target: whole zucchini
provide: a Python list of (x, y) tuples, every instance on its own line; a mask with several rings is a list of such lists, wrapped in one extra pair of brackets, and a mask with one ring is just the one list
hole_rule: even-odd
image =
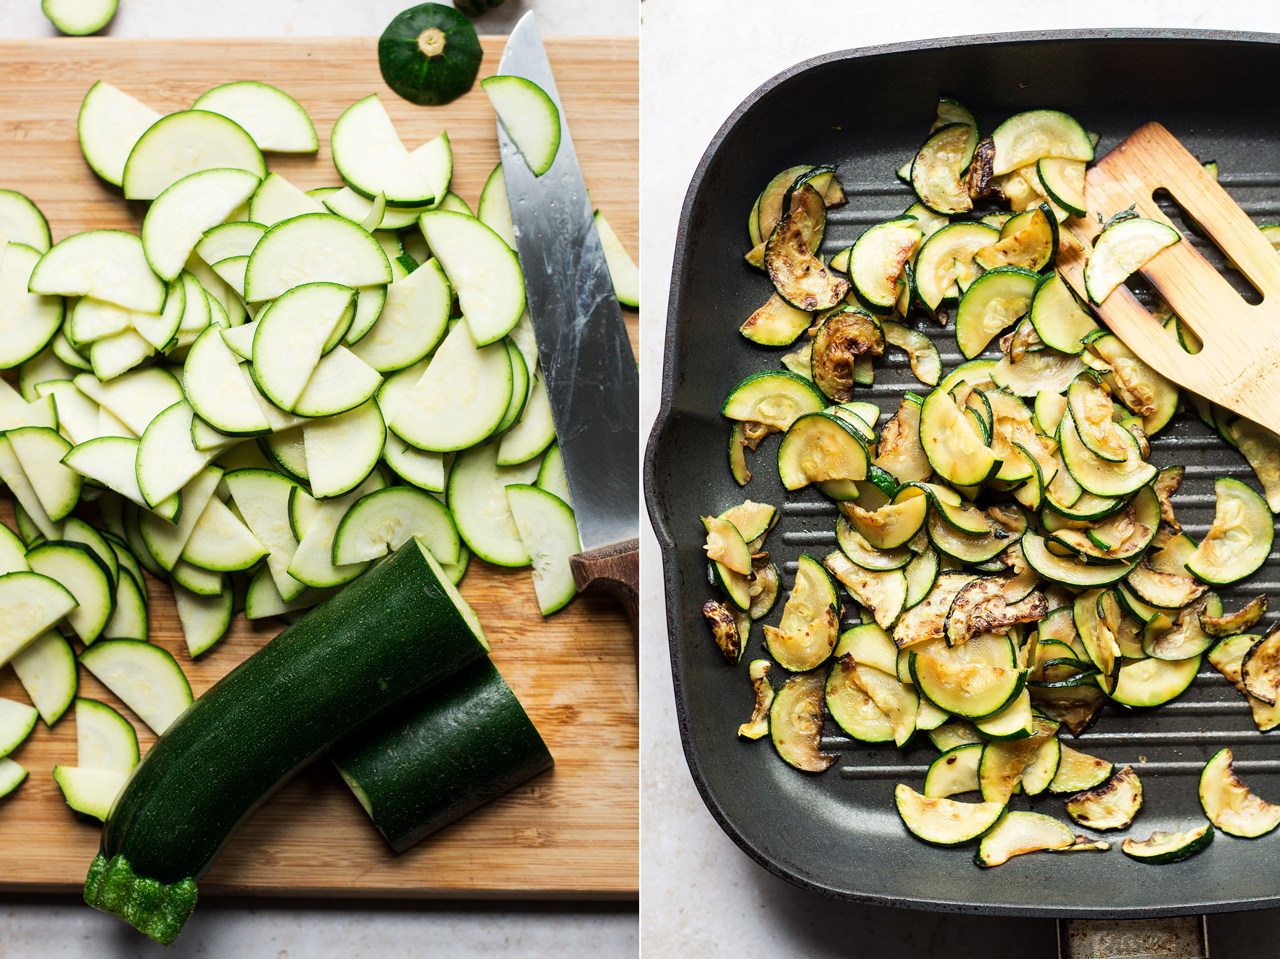
[(443, 679), (487, 653), (488, 647), (478, 620), (427, 550), (415, 540), (282, 633), (220, 680), (185, 711), (145, 755), (115, 803), (105, 825), (99, 854), (90, 866), (84, 892), (86, 903), (122, 918), (166, 945), (175, 939), (196, 904), (196, 880), (205, 873), (238, 824), (286, 780), (347, 733), (410, 693)]
[(416, 694), (334, 746), (329, 757), (382, 834), (397, 852), (402, 852), (435, 831), (553, 765), (552, 757), (521, 705), (492, 662), (486, 659), (472, 664), (442, 683)]

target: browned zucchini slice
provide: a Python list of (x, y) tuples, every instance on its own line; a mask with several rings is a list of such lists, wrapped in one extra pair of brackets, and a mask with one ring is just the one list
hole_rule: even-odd
[(1280, 690), (1280, 631), (1272, 630), (1262, 641), (1252, 646), (1244, 656), (1241, 663), (1241, 678), (1245, 691), (1262, 702), (1271, 705), (1277, 705), (1277, 695)]
[(1172, 538), (1162, 550), (1151, 553), (1127, 575), (1127, 586), (1138, 598), (1151, 606), (1166, 610), (1179, 609), (1191, 603), (1206, 591), (1207, 587), (1188, 572), (1184, 563), (1195, 550), (1195, 545), (1188, 537), (1180, 535)]
[(1280, 437), (1263, 426), (1241, 417), (1228, 426), (1229, 434), (1249, 463), (1263, 488), (1266, 500), (1272, 512), (1280, 512)]
[(894, 731), (889, 719), (855, 680), (857, 664), (853, 655), (845, 654), (838, 658), (831, 670), (825, 686), (825, 694), (827, 709), (839, 726), (853, 738), (866, 742), (888, 742), (894, 740)]
[(839, 756), (821, 752), (820, 743), (823, 725), (826, 670), (814, 670), (792, 676), (775, 694), (770, 710), (769, 722), (771, 739), (780, 756), (793, 767), (806, 772), (824, 772)]
[(1183, 832), (1154, 831), (1145, 842), (1126, 838), (1121, 845), (1121, 851), (1135, 860), (1156, 864), (1179, 862), (1196, 854), (1212, 843), (1215, 833), (1212, 823), (1205, 823), (1200, 826)]
[(777, 292), (793, 307), (810, 312), (832, 308), (844, 298), (849, 289), (849, 282), (836, 277), (815, 255), (811, 240), (815, 232), (814, 219), (816, 209), (822, 209), (821, 199), (811, 185), (806, 184), (793, 192), (789, 212), (778, 224), (766, 242), (764, 254), (764, 266)]
[(898, 281), (911, 255), (915, 252), (923, 234), (912, 217), (903, 217), (872, 226), (860, 236), (851, 249), (848, 265), (848, 271), (856, 297), (869, 309), (881, 314), (893, 312), (898, 295)]
[(1080, 594), (1073, 605), (1073, 617), (1076, 630), (1090, 659), (1100, 672), (1105, 689), (1110, 690), (1114, 684), (1114, 676), (1120, 665), (1121, 654), (1115, 634), (1103, 618), (1100, 603), (1107, 591), (1100, 589), (1091, 589)]
[(1093, 788), (1110, 777), (1114, 768), (1112, 763), (1062, 745), (1062, 752), (1058, 771), (1048, 788), (1053, 793), (1074, 793)]
[(881, 355), (884, 351), (884, 338), (879, 323), (869, 314), (861, 310), (849, 309), (828, 315), (815, 334), (812, 345), (811, 366), (813, 381), (826, 396), (838, 403), (852, 400), (855, 380), (855, 361), (865, 355)]
[(905, 544), (913, 538), (923, 526), (930, 500), (923, 490), (913, 486), (906, 486), (894, 497), (893, 501), (874, 510), (861, 508), (856, 500), (840, 504), (841, 512), (870, 545), (878, 549), (893, 549)]
[(750, 597), (748, 612), (752, 620), (760, 619), (772, 609), (776, 602), (779, 593), (780, 579), (777, 568), (769, 560), (767, 552), (757, 557), (753, 556), (752, 567), (752, 576), (749, 582), (748, 590)]
[(1266, 610), (1268, 605), (1266, 595), (1262, 594), (1256, 597), (1240, 610), (1228, 615), (1215, 615), (1206, 610), (1200, 610), (1199, 615), (1200, 626), (1207, 635), (1217, 638), (1231, 636), (1242, 632), (1257, 623)]
[(1066, 811), (1071, 818), (1081, 825), (1096, 831), (1126, 828), (1133, 820), (1142, 805), (1142, 784), (1131, 766), (1126, 766), (1117, 772), (1104, 784), (1095, 788), (1075, 795), (1066, 800)]
[(1008, 577), (981, 577), (965, 585), (956, 596), (948, 613), (945, 630), (948, 643), (954, 646), (966, 642), (976, 634), (989, 631), (1004, 632), (1012, 625), (1040, 620), (1047, 612), (1047, 605), (1043, 594), (1034, 591), (1018, 602), (1008, 603), (1005, 593)]
[(922, 203), (935, 212), (949, 215), (970, 210), (973, 205), (964, 175), (974, 150), (974, 129), (969, 123), (951, 123), (935, 129), (916, 155), (911, 168), (911, 183)]
[(1260, 642), (1260, 636), (1247, 634), (1242, 634), (1225, 639), (1212, 649), (1207, 656), (1210, 663), (1243, 694), (1251, 709), (1254, 721), (1260, 731), (1267, 731), (1280, 725), (1280, 707), (1264, 703), (1248, 693), (1243, 684), (1241, 674), (1241, 664), (1244, 657), (1254, 645)]
[(1004, 811), (1004, 804), (991, 802), (963, 803), (949, 799), (925, 797), (904, 784), (898, 784), (894, 793), (897, 809), (907, 829), (918, 838), (935, 845), (948, 846), (963, 844), (981, 836), (993, 827)]
[(875, 704), (888, 720), (893, 731), (893, 740), (897, 746), (902, 747), (915, 732), (920, 700), (913, 686), (900, 682), (896, 676), (863, 664), (855, 664), (853, 676), (854, 682)]
[(1214, 645), (1215, 639), (1202, 628), (1200, 620), (1207, 615), (1211, 619), (1222, 610), (1221, 601), (1217, 595), (1211, 592), (1202, 596), (1194, 603), (1182, 609), (1174, 620), (1160, 613), (1148, 623), (1143, 633), (1142, 648), (1146, 655), (1162, 660), (1175, 661), (1200, 655)]
[(1013, 857), (1039, 851), (1068, 851), (1077, 839), (1065, 824), (1049, 816), (1039, 813), (1024, 811), (1011, 811), (1006, 813), (982, 839), (975, 855), (975, 861), (979, 866), (990, 867), (1001, 865)]
[(979, 765), (979, 781), (984, 800), (1007, 803), (1014, 790), (1021, 782), (1024, 772), (1042, 743), (1054, 736), (1058, 724), (1041, 719), (1036, 721), (1031, 735), (1014, 740), (1001, 740), (990, 742), (985, 746)]
[(702, 606), (702, 611), (710, 626), (717, 646), (731, 664), (739, 663), (743, 650), (744, 644), (738, 630), (736, 621), (730, 609), (724, 604), (717, 601), (708, 601)]
[(1270, 832), (1280, 825), (1280, 806), (1268, 803), (1252, 793), (1236, 774), (1233, 767), (1233, 757), (1230, 748), (1223, 748), (1206, 763), (1200, 778), (1199, 787), (1200, 801), (1207, 817), (1216, 827), (1232, 835), (1248, 838), (1255, 838)]
[(1103, 379), (1109, 379), (1116, 396), (1130, 411), (1143, 418), (1143, 428), (1148, 436), (1153, 436), (1167, 424), (1177, 409), (1179, 394), (1178, 387), (1141, 360), (1113, 334), (1107, 333), (1089, 340), (1087, 349), (1101, 358), (1112, 370)]
[(880, 627), (886, 629), (894, 623), (902, 612), (906, 601), (906, 577), (901, 569), (878, 571), (864, 569), (851, 562), (843, 552), (837, 551), (827, 556), (824, 564), (861, 604), (869, 610)]
[(1262, 566), (1270, 552), (1274, 537), (1274, 526), (1269, 508), (1258, 493), (1239, 480), (1223, 477), (1215, 480), (1216, 507), (1214, 523), (1197, 548), (1185, 561), (1186, 569), (1200, 579), (1214, 584), (1229, 584), (1250, 575)]
[(750, 720), (739, 727), (738, 733), (739, 737), (750, 739), (760, 739), (769, 732), (769, 719), (770, 707), (774, 698), (774, 690), (767, 676), (772, 665), (766, 660), (752, 660), (749, 666), (749, 676), (752, 683), (755, 696), (755, 706)]
[(748, 444), (746, 433), (746, 423), (739, 421), (732, 426), (728, 447), (728, 457), (731, 474), (741, 487), (751, 481), (752, 475), (746, 464), (745, 449)]
[(968, 573), (944, 572), (939, 575), (933, 587), (924, 599), (906, 611), (894, 626), (892, 635), (897, 647), (903, 648), (930, 640), (943, 640), (945, 636), (945, 625), (948, 612), (957, 595), (965, 585), (977, 578)]
[(790, 344), (806, 330), (812, 321), (812, 314), (791, 306), (775, 292), (764, 305), (754, 312), (739, 328), (743, 336), (754, 342), (769, 346), (785, 346)]
[(1057, 221), (1044, 203), (1014, 216), (1003, 225), (999, 239), (975, 253), (974, 261), (988, 270), (1000, 267), (1017, 267), (1036, 272), (1043, 270), (1052, 262), (1058, 246), (1058, 232)]
[(913, 394), (908, 393), (893, 416), (885, 424), (881, 431), (874, 464), (892, 475), (900, 482), (925, 481), (932, 475), (932, 468), (920, 443), (920, 413), (922, 401)]

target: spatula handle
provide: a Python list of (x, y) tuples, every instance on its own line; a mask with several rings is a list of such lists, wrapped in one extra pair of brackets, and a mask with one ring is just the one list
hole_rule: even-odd
[(623, 606), (629, 619), (634, 637), (638, 637), (639, 546), (637, 537), (629, 540), (601, 547), (571, 556), (569, 562), (578, 590), (599, 589), (616, 597)]
[(1131, 920), (1091, 919), (1062, 919), (1058, 920), (1059, 959), (1209, 959), (1206, 921), (1202, 915)]

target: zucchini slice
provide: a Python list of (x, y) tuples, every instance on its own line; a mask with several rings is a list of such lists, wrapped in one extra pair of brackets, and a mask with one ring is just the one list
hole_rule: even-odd
[(266, 164), (261, 152), (248, 133), (235, 122), (218, 114), (199, 109), (169, 114), (148, 127), (133, 147), (125, 164), (121, 184), (126, 198), (133, 200), (154, 200), (177, 181), (197, 172), (214, 169), (236, 169), (248, 171), (260, 180), (267, 176)]
[(1201, 622), (1206, 615), (1211, 619), (1221, 612), (1221, 601), (1216, 594), (1209, 593), (1179, 612), (1174, 621), (1159, 613), (1149, 621), (1143, 633), (1143, 652), (1148, 656), (1158, 659), (1173, 661), (1199, 656), (1215, 644), (1215, 638), (1202, 628)]
[(904, 824), (912, 834), (926, 842), (942, 846), (960, 845), (980, 837), (993, 827), (1005, 810), (1004, 804), (994, 802), (962, 803), (944, 798), (930, 798), (914, 791), (904, 784), (897, 784), (895, 791), (895, 804)]
[(721, 409), (721, 415), (734, 420), (764, 425), (770, 431), (786, 431), (802, 415), (821, 412), (826, 405), (823, 397), (810, 381), (789, 372), (765, 372), (748, 376), (729, 393)]
[(1089, 340), (1088, 349), (1103, 359), (1112, 371), (1102, 375), (1115, 394), (1130, 411), (1143, 418), (1143, 429), (1148, 436), (1154, 435), (1167, 424), (1178, 408), (1179, 388), (1133, 354), (1114, 334), (1107, 333)]
[(920, 411), (920, 444), (935, 472), (946, 481), (956, 486), (970, 486), (983, 482), (999, 468), (995, 456), (976, 426), (957, 404), (954, 398), (939, 385), (926, 397)]
[(912, 161), (910, 177), (913, 188), (924, 205), (934, 212), (949, 215), (969, 211), (973, 205), (967, 186), (966, 172), (976, 144), (976, 127), (967, 122), (955, 122), (935, 128)]
[(1125, 766), (1113, 775), (1107, 783), (1095, 788), (1072, 796), (1066, 800), (1066, 811), (1074, 821), (1087, 828), (1097, 831), (1126, 828), (1130, 825), (1142, 805), (1142, 784), (1131, 766)]
[(1273, 513), (1280, 512), (1280, 437), (1263, 427), (1244, 418), (1238, 418), (1228, 426), (1229, 434), (1254, 471), (1263, 488), (1267, 502)]
[(1064, 463), (1076, 482), (1088, 492), (1099, 496), (1118, 497), (1133, 493), (1154, 479), (1157, 469), (1143, 460), (1137, 442), (1127, 430), (1114, 430), (1112, 434), (1125, 449), (1124, 459), (1117, 462), (1106, 461), (1085, 446), (1069, 405), (1059, 426), (1058, 438)]
[(1120, 432), (1120, 427), (1113, 421), (1114, 405), (1108, 392), (1096, 376), (1085, 374), (1074, 380), (1067, 392), (1067, 402), (1077, 434), (1088, 450), (1101, 459), (1114, 463), (1122, 463), (1129, 455), (1130, 445)]
[(805, 414), (796, 419), (788, 429), (778, 449), (778, 466), (780, 479), (787, 490), (796, 490), (813, 482), (865, 479), (869, 462), (866, 447), (853, 427), (841, 418), (824, 412)]
[(905, 217), (873, 225), (861, 235), (851, 248), (848, 264), (848, 272), (856, 297), (865, 306), (876, 313), (887, 314), (893, 311), (898, 294), (897, 283), (908, 260), (918, 247), (923, 235), (913, 218)]
[(890, 501), (874, 509), (863, 509), (854, 500), (841, 504), (841, 511), (852, 527), (862, 535), (870, 545), (877, 549), (894, 549), (907, 543), (917, 534), (924, 524), (930, 500), (923, 490), (913, 486), (906, 486)]
[(877, 625), (886, 630), (895, 623), (905, 607), (907, 591), (906, 577), (901, 569), (878, 571), (864, 569), (852, 563), (844, 553), (837, 551), (826, 556), (825, 565), (859, 602), (870, 611)]
[(992, 170), (993, 176), (1000, 176), (1034, 163), (1045, 157), (1055, 157), (1090, 162), (1094, 157), (1093, 145), (1088, 135), (1076, 120), (1064, 113), (1051, 110), (1037, 110), (1017, 114), (1000, 125), (992, 134), (995, 150)]
[(975, 862), (982, 867), (993, 867), (1005, 863), (1012, 857), (1038, 851), (1062, 851), (1070, 847), (1075, 841), (1075, 836), (1065, 824), (1047, 815), (1025, 811), (1010, 811), (1005, 813), (990, 831), (982, 838), (975, 856)]
[(1265, 703), (1249, 694), (1242, 681), (1241, 666), (1244, 656), (1261, 640), (1257, 635), (1241, 634), (1222, 641), (1209, 652), (1207, 657), (1210, 663), (1230, 682), (1242, 693), (1250, 706), (1253, 718), (1260, 731), (1266, 731), (1280, 725), (1280, 708)]
[(895, 745), (902, 747), (915, 732), (920, 700), (912, 685), (901, 682), (895, 675), (867, 665), (854, 663), (853, 682), (869, 697), (888, 720)]
[(959, 744), (946, 750), (931, 763), (925, 781), (924, 796), (931, 798), (947, 798), (954, 795), (979, 790), (979, 764), (984, 747), (981, 742)]
[(838, 758), (838, 754), (829, 754), (820, 752), (820, 742), (823, 724), (826, 677), (825, 671), (814, 670), (791, 676), (775, 694), (770, 709), (769, 725), (772, 742), (783, 760), (801, 771), (819, 773), (825, 771)]
[(822, 201), (810, 183), (806, 183), (792, 193), (789, 211), (779, 222), (765, 244), (764, 265), (777, 292), (790, 304), (798, 309), (812, 312), (832, 308), (844, 299), (850, 287), (849, 281), (837, 278), (815, 255), (816, 243), (811, 244), (811, 234), (822, 231), (812, 219), (814, 209), (822, 210)]
[(965, 662), (944, 656), (935, 646), (924, 653), (912, 651), (909, 657), (909, 669), (914, 684), (923, 696), (940, 709), (964, 718), (977, 719), (996, 714), (1009, 705), (1022, 689), (1025, 675), (1022, 671), (973, 660)]
[(1041, 744), (1054, 736), (1057, 729), (1057, 724), (1042, 717), (1033, 719), (1034, 730), (1030, 735), (1012, 740), (996, 740), (985, 744), (979, 766), (979, 783), (984, 800), (1000, 802), (1006, 804), (1021, 781), (1024, 772)]
[(240, 81), (220, 85), (205, 92), (193, 103), (193, 109), (221, 114), (234, 121), (246, 131), (262, 151), (293, 153), (315, 153), (318, 149), (318, 140), (314, 125), (304, 109), (293, 97), (273, 86), (256, 81)]
[(1147, 840), (1125, 839), (1121, 845), (1121, 851), (1135, 860), (1156, 864), (1165, 864), (1182, 861), (1200, 852), (1212, 843), (1215, 833), (1212, 823), (1206, 823), (1198, 827), (1182, 832), (1154, 831)]
[(1280, 806), (1268, 803), (1251, 792), (1235, 773), (1231, 748), (1224, 748), (1214, 755), (1205, 765), (1199, 781), (1199, 796), (1202, 807), (1211, 823), (1226, 833), (1245, 838), (1256, 838), (1272, 831), (1280, 824)]
[(1082, 160), (1057, 157), (1047, 157), (1039, 160), (1037, 164), (1037, 173), (1040, 181), (1051, 200), (1071, 214), (1082, 217), (1086, 215), (1085, 200), (1085, 172), (1086, 162)]
[(990, 378), (996, 385), (1018, 396), (1033, 396), (1044, 390), (1062, 392), (1086, 368), (1079, 357), (1047, 348), (1027, 352), (1016, 362), (1006, 355), (990, 369)]
[(1027, 313), (1039, 280), (1038, 275), (1030, 270), (1015, 266), (1003, 265), (982, 274), (963, 294), (956, 316), (956, 338), (962, 354), (966, 359), (972, 359), (982, 352), (994, 337)]
[(881, 320), (881, 328), (886, 343), (900, 348), (906, 351), (913, 375), (925, 385), (935, 386), (941, 374), (941, 360), (937, 348), (927, 336), (891, 320)]
[(1004, 592), (1008, 580), (1004, 577), (982, 577), (967, 583), (958, 593), (947, 614), (945, 632), (948, 643), (953, 646), (966, 642), (978, 633), (990, 631), (1006, 632), (1010, 626), (1020, 623), (1038, 621), (1048, 613), (1046, 600), (1042, 593), (1033, 591), (1020, 601), (1008, 603)]
[(191, 705), (193, 698), (189, 683), (173, 656), (162, 648), (131, 639), (98, 641), (80, 654), (79, 661), (157, 734), (161, 734)]
[(974, 259), (977, 264), (988, 270), (1001, 267), (1018, 267), (1038, 273), (1050, 267), (1059, 245), (1057, 221), (1045, 203), (1017, 214), (1004, 223), (998, 240), (976, 252)]
[(547, 172), (553, 164), (561, 139), (561, 116), (553, 100), (538, 86), (525, 78), (516, 76), (494, 76), (481, 81), (482, 88), (490, 100), (502, 124), (536, 177)]
[(874, 743), (894, 741), (894, 729), (890, 720), (856, 681), (857, 664), (853, 655), (847, 653), (838, 657), (829, 674), (825, 687), (826, 706), (832, 717), (843, 730), (857, 740)]
[(920, 416), (923, 400), (908, 392), (893, 416), (885, 424), (880, 433), (874, 465), (887, 472), (902, 483), (925, 481), (932, 475), (932, 467), (920, 441)]
[(1225, 616), (1203, 608), (1198, 610), (1198, 618), (1200, 627), (1208, 636), (1216, 638), (1236, 635), (1255, 625), (1267, 609), (1267, 598), (1264, 594), (1258, 596), (1237, 612)]
[(1037, 287), (1031, 304), (1029, 316), (1042, 342), (1052, 349), (1071, 354), (1079, 354), (1084, 348), (1084, 338), (1099, 328), (1088, 308), (1084, 306), (1057, 272), (1052, 272), (1043, 277)]
[(884, 337), (878, 322), (862, 310), (845, 309), (829, 315), (823, 320), (813, 337), (810, 360), (812, 380), (826, 396), (840, 404), (853, 398), (853, 387), (857, 380), (857, 363), (867, 357), (881, 355), (884, 350)]
[(739, 632), (733, 612), (724, 604), (716, 601), (707, 601), (702, 608), (702, 612), (710, 627), (717, 646), (731, 665), (739, 662), (745, 647), (744, 639)]
[(1176, 229), (1162, 222), (1141, 217), (1129, 217), (1109, 224), (1096, 239), (1083, 272), (1086, 291), (1093, 304), (1102, 304), (1113, 290), (1141, 268), (1162, 250), (1182, 239)]
[(940, 726), (928, 733), (933, 746), (943, 752), (965, 743), (982, 745), (984, 741), (973, 725), (965, 720), (957, 720)]
[(1162, 610), (1179, 609), (1191, 603), (1206, 591), (1207, 587), (1188, 572), (1184, 564), (1195, 549), (1194, 543), (1185, 535), (1171, 538), (1163, 549), (1150, 553), (1127, 574), (1126, 585), (1135, 597), (1150, 607)]
[[(161, 115), (106, 81), (97, 81), (86, 94), (78, 115), (77, 129), (80, 147), (90, 167), (103, 179), (116, 186), (120, 186), (126, 162), (133, 147), (148, 128), (161, 119)], [(10, 238), (17, 242), (27, 242), (15, 235)]]
[(973, 258), (978, 250), (999, 239), (999, 230), (975, 220), (946, 225), (931, 235), (922, 245), (917, 254), (915, 265), (916, 296), (932, 313), (946, 299), (959, 296), (961, 291), (957, 281), (962, 275), (967, 281), (975, 278)]
[(741, 334), (749, 340), (767, 346), (786, 346), (795, 341), (811, 324), (813, 317), (812, 313), (792, 307), (775, 291), (766, 303), (752, 314), (740, 327)]
[(769, 733), (769, 712), (775, 693), (767, 675), (772, 665), (766, 660), (761, 659), (752, 661), (749, 665), (749, 675), (755, 695), (755, 706), (750, 720), (739, 727), (738, 734), (741, 738), (757, 740)]
[(1062, 749), (1059, 739), (1055, 736), (1050, 736), (1039, 745), (1023, 770), (1021, 782), (1023, 792), (1030, 797), (1044, 793), (1057, 772), (1061, 761)]
[(52, 726), (64, 713), (75, 697), (78, 679), (75, 655), (68, 640), (53, 629), (41, 635), (12, 657), (10, 661), (17, 676), (46, 724)]
[(1185, 561), (1186, 569), (1206, 582), (1217, 584), (1231, 583), (1251, 575), (1265, 562), (1273, 543), (1274, 527), (1268, 506), (1259, 494), (1239, 480), (1224, 477), (1215, 480), (1216, 508), (1214, 523), (1197, 548)]
[(1272, 630), (1259, 642), (1251, 646), (1242, 658), (1240, 666), (1240, 680), (1245, 692), (1264, 703), (1274, 706), (1280, 698), (1280, 631)]
[(1055, 793), (1074, 793), (1090, 789), (1107, 780), (1112, 774), (1114, 764), (1062, 745), (1058, 770), (1048, 787), (1048, 791)]
[(952, 604), (963, 587), (976, 578), (968, 573), (946, 572), (940, 574), (926, 596), (910, 607), (893, 627), (893, 640), (900, 649), (932, 640), (937, 641), (944, 639), (946, 618)]

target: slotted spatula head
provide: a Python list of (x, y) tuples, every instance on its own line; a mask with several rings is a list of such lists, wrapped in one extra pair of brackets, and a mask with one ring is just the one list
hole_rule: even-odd
[[(1163, 125), (1153, 122), (1140, 127), (1086, 173), (1086, 216), (1067, 224), (1089, 249), (1101, 229), (1101, 222), (1134, 204), (1140, 215), (1172, 225), (1159, 208), (1152, 194), (1163, 187), (1264, 296), (1258, 305), (1247, 304), (1220, 273), (1188, 241), (1177, 242), (1156, 254), (1140, 271), (1152, 287), (1205, 343), (1201, 352), (1189, 355), (1124, 285), (1119, 286), (1096, 308), (1105, 323), (1144, 361), (1171, 380), (1280, 434), (1280, 277), (1280, 257), (1248, 216), (1188, 150)], [(1060, 255), (1058, 267), (1062, 276), (1083, 299), (1085, 253), (1072, 252)]]

